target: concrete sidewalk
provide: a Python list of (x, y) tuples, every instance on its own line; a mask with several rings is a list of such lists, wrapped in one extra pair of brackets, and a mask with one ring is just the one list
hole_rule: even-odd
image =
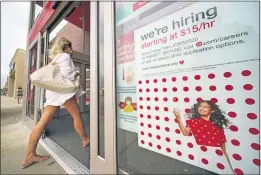
[[(27, 147), (30, 132), (25, 128), (25, 126), (20, 123), (15, 119), (9, 119), (18, 117), (18, 115), (8, 115), (7, 111), (11, 111), (12, 107), (16, 109), (19, 115), (21, 111), (18, 111), (19, 105), (15, 104), (12, 104), (13, 99), (6, 97), (1, 99), (1, 124), (3, 119), (6, 124), (12, 122), (16, 124), (6, 125), (1, 127), (1, 174), (67, 174), (59, 165), (53, 158), (51, 158), (45, 161), (31, 166), (25, 169), (21, 169), (21, 163), (25, 155)], [(42, 155), (44, 154), (48, 154), (39, 143), (37, 150), (37, 153)]]

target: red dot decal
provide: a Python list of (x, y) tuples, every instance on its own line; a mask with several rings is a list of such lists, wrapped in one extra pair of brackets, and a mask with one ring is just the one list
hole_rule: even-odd
[(171, 149), (170, 148), (166, 148), (166, 150), (169, 154), (171, 151)]
[(159, 141), (161, 138), (158, 134), (156, 137)]
[(158, 111), (159, 109), (158, 105), (157, 107), (156, 105), (155, 110)]
[(235, 102), (236, 101), (232, 98), (228, 98), (227, 101), (228, 104), (234, 104)]
[(224, 170), (224, 168), (225, 168), (223, 164), (219, 163), (217, 163), (217, 167), (222, 170)]
[(251, 105), (255, 104), (255, 100), (251, 98), (248, 98), (245, 100), (246, 104)]
[(223, 154), (223, 152), (222, 151), (217, 149), (216, 151), (215, 151), (217, 155), (222, 156)]
[(150, 142), (149, 141), (149, 146), (152, 147), (154, 145)]
[(167, 88), (163, 88), (163, 91), (166, 92), (167, 92)]
[(257, 115), (253, 113), (248, 113), (247, 116), (248, 118), (253, 120), (257, 118)]
[(178, 129), (177, 129), (174, 131), (178, 134), (180, 134), (180, 130)]
[(176, 140), (176, 144), (181, 145), (181, 141), (180, 140)]
[(234, 118), (238, 115), (236, 113), (231, 111), (232, 112), (228, 112), (228, 116), (232, 118)]
[(184, 97), (184, 101), (188, 103), (189, 101), (190, 103), (190, 99), (186, 97), (185, 99)]
[(150, 101), (150, 97), (147, 97), (146, 100), (149, 101)]
[(142, 89), (139, 89), (139, 92), (142, 92)]
[(143, 124), (141, 121), (140, 126), (144, 126), (144, 122)]
[(166, 137), (166, 141), (169, 142), (171, 141), (169, 137)]
[(238, 160), (242, 160), (242, 157), (238, 154), (233, 154), (232, 156), (234, 159), (240, 161)]
[(164, 107), (164, 111), (167, 112), (168, 110), (168, 108), (166, 107)]
[(225, 72), (224, 75), (224, 77), (229, 78), (233, 75), (229, 72)]
[(152, 134), (150, 133), (147, 135), (150, 137), (152, 137)]
[(259, 134), (259, 130), (255, 128), (251, 128), (250, 127), (249, 132), (254, 135), (258, 135)]
[(197, 91), (201, 91), (203, 89), (199, 86), (198, 86), (194, 89)]
[(156, 79), (154, 79), (153, 82), (156, 83), (159, 81)]
[(210, 92), (211, 91), (215, 91), (216, 90), (216, 86), (213, 85), (209, 87)]
[(238, 127), (234, 125), (231, 125), (229, 128), (230, 130), (235, 132), (238, 131)]
[(184, 87), (183, 89), (185, 92), (189, 91), (189, 88), (188, 87)]
[(203, 164), (208, 164), (208, 160), (204, 158), (201, 160)]
[(164, 102), (167, 102), (168, 100), (167, 96), (166, 98), (165, 96), (163, 99)]
[(194, 76), (195, 80), (198, 80), (202, 77), (200, 75), (196, 75)]
[(150, 89), (148, 88), (147, 87), (146, 92), (150, 92)]
[(141, 140), (141, 143), (144, 144), (145, 143), (144, 140)]
[(225, 88), (227, 91), (232, 91), (233, 90), (233, 86), (231, 85), (226, 85)]
[(154, 100), (157, 101), (159, 100), (158, 97), (155, 97)]
[(174, 122), (177, 123), (178, 123), (178, 121), (175, 117)]
[(165, 127), (165, 131), (168, 132), (171, 130), (167, 127)]
[(172, 81), (175, 82), (177, 80), (176, 77), (172, 77)]
[(194, 160), (194, 156), (190, 154), (189, 153), (188, 157), (190, 160)]
[(240, 142), (238, 140), (234, 139), (232, 139), (231, 142), (234, 146), (239, 146), (240, 144)]
[(143, 114), (140, 114), (140, 117), (143, 118)]
[(147, 115), (147, 118), (150, 119), (151, 119), (151, 115)]
[(139, 84), (142, 84), (142, 81), (139, 81)]
[(252, 90), (253, 88), (254, 87), (250, 84), (246, 84), (242, 87), (246, 90)]
[(234, 170), (237, 175), (243, 175), (243, 171), (241, 169), (237, 168), (235, 169)]
[(196, 101), (199, 102), (203, 100), (202, 98), (197, 98)]
[(159, 146), (158, 144), (157, 147), (160, 151), (161, 147), (160, 144)]
[(160, 120), (160, 117), (158, 116), (154, 117), (157, 119), (155, 120)]
[(139, 97), (139, 100), (142, 101), (144, 99), (141, 97)]
[(177, 88), (175, 87), (173, 87), (172, 90), (173, 92), (177, 92)]
[(210, 79), (214, 79), (215, 78), (215, 74), (212, 73), (208, 75), (209, 80)]
[(218, 101), (218, 99), (216, 98), (211, 98), (211, 100), (210, 101), (216, 104)]
[(178, 102), (178, 98), (176, 97), (174, 97), (173, 100), (174, 102)]
[(188, 143), (187, 145), (189, 148), (193, 148), (193, 144), (192, 143)]
[(260, 159), (253, 159), (253, 163), (258, 166), (260, 166)]
[(244, 70), (244, 72), (243, 70), (241, 74), (244, 76), (250, 76), (251, 75), (251, 71), (247, 70)]
[(154, 92), (158, 92), (158, 88), (154, 88)]
[(190, 109), (186, 108), (188, 109), (185, 109), (185, 113), (190, 113)]
[(255, 143), (252, 143), (251, 146), (254, 150), (260, 150), (260, 148), (261, 148), (259, 144)]
[(152, 108), (149, 106), (147, 106), (147, 109), (150, 110)]
[(203, 152), (206, 152), (207, 151), (207, 147), (206, 146), (202, 146), (200, 147)]
[(160, 126), (158, 124), (156, 127), (157, 130), (160, 130)]
[(150, 124), (148, 124), (148, 128), (151, 128), (153, 126)]
[(183, 81), (187, 81), (188, 79), (188, 77), (187, 76), (183, 76), (182, 79)]
[(146, 83), (149, 84), (149, 80), (146, 80)]
[(167, 122), (170, 120), (168, 119), (170, 118), (166, 117), (163, 119)]
[(141, 135), (144, 135), (144, 133), (145, 132), (141, 131)]
[(178, 156), (181, 156), (183, 154), (179, 151), (176, 152)]
[(166, 82), (167, 80), (168, 79), (164, 78), (163, 77), (162, 82)]

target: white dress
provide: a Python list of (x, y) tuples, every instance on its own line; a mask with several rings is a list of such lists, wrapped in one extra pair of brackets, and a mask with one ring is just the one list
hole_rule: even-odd
[[(65, 53), (60, 53), (62, 54), (58, 54), (55, 58), (53, 58), (52, 62), (56, 62), (59, 64), (60, 68), (60, 73), (65, 77), (71, 80), (74, 80), (76, 73), (74, 64), (69, 54)], [(48, 90), (46, 90), (46, 101), (44, 105), (45, 106), (59, 106), (63, 105), (66, 101), (76, 95), (77, 91), (72, 93), (63, 94), (56, 92)]]

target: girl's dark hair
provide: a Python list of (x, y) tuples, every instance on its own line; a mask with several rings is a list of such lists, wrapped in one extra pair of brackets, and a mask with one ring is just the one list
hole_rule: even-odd
[(214, 125), (222, 129), (223, 129), (227, 128), (230, 122), (229, 121), (225, 116), (225, 112), (220, 109), (218, 105), (217, 105), (211, 101), (205, 100), (203, 100), (199, 102), (198, 103), (193, 105), (191, 109), (189, 114), (189, 118), (192, 119), (200, 118), (201, 116), (198, 111), (198, 107), (204, 102), (210, 105), (211, 109), (212, 110), (215, 112), (211, 113), (210, 120), (211, 121), (212, 121)]

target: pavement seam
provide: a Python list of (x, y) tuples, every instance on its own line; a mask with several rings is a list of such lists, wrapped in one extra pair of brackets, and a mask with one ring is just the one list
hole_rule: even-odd
[(5, 144), (16, 141), (17, 140), (23, 139), (27, 137), (28, 136), (23, 136), (25, 137), (21, 137), (13, 140), (11, 140), (3, 143), (2, 141), (1, 146), (3, 146)]

